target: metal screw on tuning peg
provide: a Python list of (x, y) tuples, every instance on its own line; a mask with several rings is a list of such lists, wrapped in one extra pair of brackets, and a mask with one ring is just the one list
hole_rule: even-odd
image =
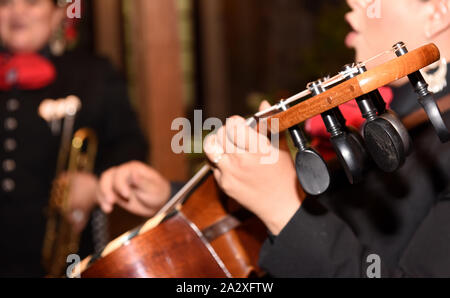
[[(366, 120), (362, 130), (367, 150), (374, 161), (380, 169), (386, 172), (393, 172), (403, 165), (406, 159), (406, 155), (411, 151), (411, 139), (406, 129), (396, 115), (391, 111), (386, 110), (386, 104), (378, 90), (367, 93), (355, 99), (362, 114)], [(347, 78), (351, 78), (366, 71), (365, 67), (361, 65), (357, 65), (355, 72), (350, 72), (351, 65), (345, 65), (344, 70), (352, 74)]]
[[(308, 147), (306, 138), (302, 130), (297, 125), (288, 129), (293, 141), (298, 150), (295, 161), (296, 170), (298, 179), (304, 191), (311, 195), (319, 195), (325, 192), (328, 188), (330, 184), (330, 175), (326, 163), (320, 155), (312, 148)], [(287, 106), (281, 105), (282, 110), (287, 110)]]
[[(442, 114), (435, 100), (433, 93), (428, 90), (428, 85), (420, 71), (416, 71), (408, 76), (410, 82), (414, 88), (418, 96), (418, 100), (428, 116), (440, 139), (444, 143), (450, 141), (450, 132), (443, 119)], [(398, 57), (402, 56), (408, 53), (408, 50), (403, 42), (399, 42), (393, 46), (395, 53)]]
[[(338, 158), (343, 168), (350, 183), (353, 184), (360, 182), (363, 178), (367, 168), (367, 155), (363, 141), (360, 135), (356, 132), (348, 129), (345, 124), (346, 121), (340, 110), (336, 107), (322, 114), (322, 118), (328, 131), (331, 135), (331, 142)], [(309, 91), (310, 90), (314, 96), (324, 92), (325, 90), (322, 85), (322, 81), (321, 80), (308, 84)]]

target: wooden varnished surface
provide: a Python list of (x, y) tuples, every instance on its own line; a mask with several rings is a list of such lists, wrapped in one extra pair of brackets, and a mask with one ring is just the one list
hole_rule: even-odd
[(114, 251), (106, 257), (99, 260), (92, 266), (82, 273), (82, 278), (150, 278), (154, 277), (161, 278), (210, 278), (212, 277), (223, 278), (227, 277), (208, 250), (203, 244), (200, 238), (196, 235), (185, 221), (179, 216), (174, 216), (163, 224), (131, 240), (129, 244), (125, 245)]
[(364, 94), (372, 91), (388, 84), (392, 82), (400, 79), (433, 63), (440, 59), (440, 53), (435, 44), (429, 44), (397, 58), (371, 69), (357, 77), (361, 89)]
[[(362, 95), (389, 84), (412, 73), (421, 69), (439, 60), (440, 56), (438, 48), (433, 44), (428, 44), (397, 58), (376, 67), (354, 78), (344, 82), (334, 87), (319, 95), (313, 97), (292, 107), (286, 111), (279, 113), (268, 118), (268, 122), (273, 133), (281, 132), (293, 126), (301, 123), (313, 117), (356, 98)], [(278, 125), (278, 129), (274, 124), (274, 119), (277, 119)]]
[[(357, 79), (354, 78), (330, 89), (323, 93), (311, 98), (292, 107), (286, 111), (280, 113), (273, 116), (268, 119), (268, 122), (273, 133), (281, 132), (293, 126), (301, 123), (315, 116), (340, 105), (363, 94)], [(276, 127), (273, 123), (273, 119), (277, 119), (278, 123), (278, 132)]]
[(251, 276), (259, 276), (264, 273), (257, 266), (259, 251), (266, 236), (266, 230), (263, 224), (254, 216), (244, 221), (241, 226), (225, 233), (212, 240), (208, 247), (189, 224), (193, 223), (199, 231), (203, 230), (223, 219), (228, 213), (227, 203), (230, 199), (224, 196), (219, 190), (212, 175), (210, 175), (195, 189), (178, 214), (130, 240), (126, 245), (122, 245), (94, 263), (80, 274), (85, 278), (110, 278), (155, 277), (164, 278), (168, 277), (187, 278), (220, 278), (227, 277), (227, 272), (232, 277), (243, 278)]

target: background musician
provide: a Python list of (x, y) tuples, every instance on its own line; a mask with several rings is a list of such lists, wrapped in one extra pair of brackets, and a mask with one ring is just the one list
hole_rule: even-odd
[[(0, 246), (0, 276), (13, 277), (21, 276), (32, 277), (43, 276), (45, 273), (41, 265), (41, 252), (46, 222), (44, 211), (49, 200), (51, 184), (54, 179), (57, 156), (61, 139), (61, 130), (55, 130), (37, 113), (43, 99), (57, 99), (75, 95), (81, 99), (82, 107), (75, 121), (74, 131), (82, 127), (88, 127), (95, 130), (99, 138), (99, 146), (94, 174), (76, 174), (71, 176), (72, 184), (68, 207), (78, 216), (69, 217), (77, 231), (81, 231), (87, 226), (91, 212), (96, 206), (97, 175), (109, 168), (131, 160), (145, 160), (147, 145), (140, 131), (135, 115), (129, 103), (124, 79), (118, 75), (108, 61), (80, 51), (64, 51), (64, 41), (63, 26), (66, 21), (66, 7), (57, 5), (57, 0), (1, 0), (0, 5), (0, 37), (2, 44), (0, 55), (0, 164), (0, 223), (3, 235)], [(157, 180), (152, 181), (157, 189), (154, 196), (168, 199), (170, 192), (170, 183), (159, 175)], [(80, 254), (85, 255), (93, 251), (90, 227), (82, 235)]]

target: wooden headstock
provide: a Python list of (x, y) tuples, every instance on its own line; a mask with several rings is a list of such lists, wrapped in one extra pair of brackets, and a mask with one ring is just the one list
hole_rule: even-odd
[[(305, 100), (293, 106), (285, 111), (281, 111), (267, 118), (269, 125), (274, 119), (278, 119), (278, 131), (282, 132), (293, 126), (301, 123), (311, 118), (324, 112), (391, 83), (409, 75), (439, 60), (440, 56), (439, 50), (435, 44), (428, 44), (399, 57), (397, 57), (349, 80), (342, 82), (321, 94)], [(344, 79), (345, 75), (339, 75)]]

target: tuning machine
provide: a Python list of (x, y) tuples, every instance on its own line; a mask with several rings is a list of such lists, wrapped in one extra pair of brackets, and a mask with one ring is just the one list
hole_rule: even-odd
[[(435, 100), (433, 93), (428, 90), (428, 85), (420, 71), (416, 71), (408, 76), (409, 80), (418, 96), (418, 100), (420, 104), (423, 108), (428, 116), (440, 139), (444, 143), (450, 141), (450, 133), (444, 121), (440, 110)], [(395, 53), (398, 57), (402, 56), (408, 53), (408, 50), (403, 42), (398, 42), (393, 47)]]
[[(346, 125), (346, 121), (339, 108), (337, 107), (325, 112), (321, 115), (327, 130), (331, 135), (331, 142), (335, 152), (343, 168), (350, 183), (353, 184), (360, 182), (363, 178), (367, 167), (367, 155), (363, 139), (356, 130), (348, 128)], [(323, 80), (319, 80), (315, 82), (309, 83), (307, 87), (311, 92), (315, 96), (325, 92), (325, 88), (323, 86)]]
[[(319, 195), (323, 193), (328, 189), (330, 182), (330, 175), (326, 163), (318, 152), (308, 146), (307, 140), (301, 128), (297, 125), (288, 129), (294, 144), (298, 150), (295, 161), (297, 176), (302, 187), (305, 192), (311, 195)], [(280, 101), (281, 110), (285, 111), (289, 108)]]
[[(411, 139), (407, 130), (394, 112), (386, 109), (386, 104), (378, 90), (374, 90), (355, 99), (363, 116), (366, 120), (363, 126), (362, 132), (368, 152), (374, 161), (380, 169), (386, 172), (392, 172), (398, 169), (404, 164), (406, 157), (411, 151), (412, 146)], [(367, 71), (364, 65), (346, 65), (343, 70), (349, 73), (348, 78), (349, 79)], [(350, 71), (350, 68), (354, 68), (356, 71)]]

